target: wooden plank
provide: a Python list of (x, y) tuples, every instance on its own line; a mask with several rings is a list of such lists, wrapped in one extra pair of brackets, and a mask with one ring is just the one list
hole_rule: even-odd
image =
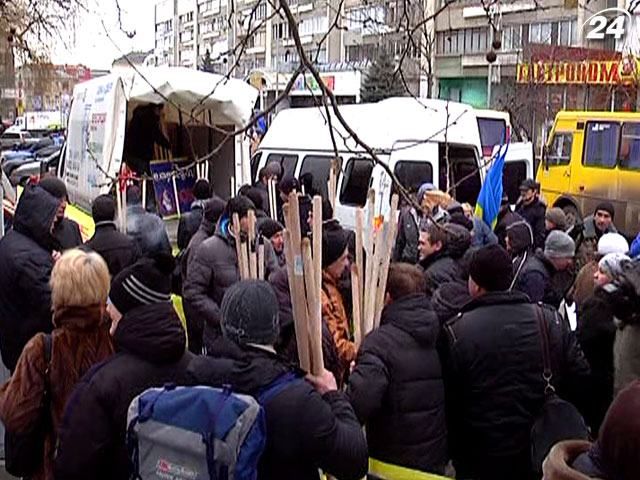
[(233, 231), (236, 250), (238, 269), (239, 275), (241, 280), (245, 279), (244, 274), (245, 268), (242, 262), (243, 258), (241, 251), (242, 247), (240, 239), (240, 226), (239, 217), (237, 213), (232, 214), (232, 220), (234, 232)]
[[(365, 336), (373, 330), (374, 322), (376, 299), (376, 294), (379, 280), (381, 257), (383, 247), (384, 231), (382, 231), (377, 233), (375, 241), (373, 259), (372, 257), (371, 276), (367, 280), (368, 285), (364, 292), (365, 296), (365, 316), (363, 321), (364, 325), (364, 329), (361, 335)], [(384, 229), (386, 229), (386, 224)]]
[(286, 263), (292, 307), (292, 311), (294, 319), (298, 355), (300, 366), (303, 370), (309, 372), (311, 367), (309, 345), (308, 327), (305, 300), (298, 295), (299, 289), (294, 288), (298, 282), (295, 274), (294, 261), (294, 251), (292, 243), (292, 237), (290, 231), (286, 228), (283, 233), (285, 250)]
[(362, 327), (361, 304), (361, 298), (359, 298), (360, 286), (360, 279), (359, 270), (357, 265), (351, 265), (351, 278), (352, 296), (353, 312), (354, 338), (356, 347), (359, 347), (362, 341)]
[(359, 289), (357, 292), (357, 297), (359, 305), (360, 315), (361, 319), (364, 310), (363, 297), (363, 290), (365, 278), (364, 263), (363, 238), (363, 234), (364, 212), (362, 208), (358, 208), (356, 211), (356, 231), (355, 248), (356, 246), (355, 258), (359, 279)]
[(241, 279), (246, 280), (251, 278), (249, 267), (248, 248), (247, 242), (242, 241), (240, 251), (242, 261), (241, 263), (242, 267), (241, 274)]
[[(320, 298), (320, 292), (322, 285), (322, 196), (315, 196), (313, 199), (313, 216), (312, 231), (313, 249), (312, 249), (315, 274), (315, 283), (318, 294), (318, 298)], [(321, 316), (321, 305), (319, 305), (319, 312)]]
[(376, 300), (374, 312), (374, 329), (380, 325), (381, 313), (384, 306), (384, 301), (389, 268), (391, 257), (391, 253), (394, 246), (397, 228), (398, 218), (398, 203), (399, 199), (397, 194), (393, 194), (391, 202), (391, 208), (389, 214), (388, 227), (386, 230), (386, 236), (383, 248), (380, 272), (380, 279), (376, 293)]
[(248, 250), (249, 266), (249, 277), (252, 279), (256, 279), (258, 275), (257, 266), (257, 255), (255, 247), (256, 231), (256, 218), (254, 210), (249, 210), (248, 215), (248, 239), (247, 246)]
[(308, 238), (304, 238), (301, 245), (302, 251), (304, 274), (308, 311), (309, 340), (311, 353), (311, 373), (314, 375), (321, 375), (324, 367), (322, 348), (321, 305), (320, 292), (316, 284), (316, 279), (314, 262), (311, 252), (311, 243)]
[(257, 258), (258, 266), (258, 280), (265, 280), (265, 246), (262, 242), (258, 246)]

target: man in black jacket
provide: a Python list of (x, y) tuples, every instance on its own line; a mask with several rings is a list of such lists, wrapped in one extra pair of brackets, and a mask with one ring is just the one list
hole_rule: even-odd
[(498, 240), (498, 243), (504, 248), (506, 248), (506, 236), (508, 227), (517, 222), (524, 219), (518, 214), (512, 211), (509, 202), (509, 198), (505, 195), (503, 195), (500, 208), (498, 215), (494, 232)]
[(440, 360), (435, 346), (440, 330), (440, 323), (425, 294), (425, 280), (419, 268), (405, 263), (393, 263), (389, 269), (386, 296), (387, 304), (382, 313), (381, 326), (366, 337), (359, 351), (355, 366), (349, 379), (347, 393), (361, 423), (365, 425), (371, 459), (385, 463), (421, 471), (442, 474), (448, 461), (446, 435), (444, 388)]
[(184, 383), (188, 362), (194, 357), (186, 351), (185, 332), (170, 300), (172, 257), (161, 255), (154, 259), (145, 258), (124, 270), (113, 280), (107, 310), (112, 321), (111, 330), (117, 354), (92, 368), (76, 387), (67, 404), (63, 420), (58, 433), (58, 445), (55, 468), (55, 478), (67, 480), (83, 479), (108, 480), (128, 480), (133, 469), (126, 448), (127, 411), (133, 398), (149, 388), (162, 386), (167, 383)]
[(203, 216), (204, 202), (211, 197), (211, 187), (209, 183), (206, 179), (200, 179), (195, 182), (193, 190), (194, 201), (191, 205), (191, 211), (185, 213), (181, 215), (179, 222), (177, 234), (177, 245), (180, 250), (184, 250), (188, 245), (190, 240), (200, 226)]
[(13, 370), (24, 347), (31, 337), (40, 332), (50, 333), (52, 329), (50, 277), (53, 266), (52, 254), (56, 243), (52, 233), (57, 210), (61, 202), (38, 185), (27, 185), (18, 203), (13, 221), (13, 227), (0, 241), (0, 348), (3, 362), (9, 370)]
[(516, 207), (516, 212), (528, 222), (532, 229), (534, 238), (534, 248), (543, 248), (546, 236), (545, 221), (546, 205), (540, 201), (538, 191), (538, 186), (534, 179), (525, 179), (520, 187), (521, 197)]
[(551, 232), (547, 238), (544, 251), (538, 250), (534, 255), (530, 255), (516, 273), (516, 277), (513, 283), (515, 289), (528, 295), (531, 301), (535, 303), (542, 302), (552, 306), (557, 309), (573, 284), (574, 280), (573, 261), (575, 253), (575, 244), (573, 240), (568, 234), (557, 230)]
[(172, 250), (171, 245), (164, 222), (159, 216), (148, 212), (142, 206), (142, 199), (140, 187), (134, 185), (127, 189), (127, 218), (126, 233), (135, 241), (137, 250), (141, 256), (151, 256), (159, 253), (164, 254), (171, 254)]
[(241, 281), (228, 289), (222, 302), (222, 331), (225, 339), (224, 350), (218, 351), (216, 357), (197, 357), (188, 368), (194, 383), (219, 387), (229, 384), (233, 391), (254, 396), (274, 382), (286, 378), (288, 383), (279, 393), (264, 404), (267, 432), (266, 446), (259, 465), (258, 479), (319, 480), (318, 469), (343, 480), (361, 479), (367, 472), (367, 447), (361, 427), (345, 394), (337, 390), (335, 378), (326, 369), (320, 377), (307, 376), (304, 380), (301, 372), (277, 355), (273, 346), (278, 336), (278, 304), (272, 288), (264, 281)]
[(59, 199), (60, 203), (57, 211), (53, 235), (57, 242), (57, 250), (62, 251), (82, 245), (83, 241), (78, 224), (74, 221), (64, 216), (68, 201), (68, 196), (66, 186), (62, 180), (56, 177), (49, 176), (41, 180), (39, 184), (42, 188), (55, 197)]
[(559, 396), (577, 404), (584, 395), (583, 387), (588, 385), (589, 366), (567, 324), (552, 309), (531, 304), (525, 294), (508, 291), (512, 274), (511, 258), (500, 246), (488, 246), (475, 253), (470, 269), (469, 290), (474, 300), (465, 306), (461, 314), (448, 322), (445, 328), (448, 346), (445, 350), (446, 380), (450, 446), (458, 478), (472, 478), (480, 480), (527, 480), (532, 478), (530, 459), (530, 431), (535, 418), (542, 406), (545, 398), (542, 352), (537, 316), (540, 312), (548, 324), (553, 383)]
[(135, 263), (138, 255), (135, 242), (131, 238), (117, 230), (115, 222), (115, 202), (111, 195), (104, 194), (95, 198), (92, 204), (92, 215), (95, 225), (95, 231), (93, 237), (85, 243), (87, 247), (101, 255), (107, 264), (112, 279), (125, 268)]
[(420, 233), (419, 245), (420, 257), (420, 265), (424, 270), (427, 292), (430, 296), (442, 283), (451, 282), (462, 282), (466, 281), (465, 272), (461, 261), (471, 244), (471, 233), (460, 225), (452, 224), (441, 225), (429, 222)]

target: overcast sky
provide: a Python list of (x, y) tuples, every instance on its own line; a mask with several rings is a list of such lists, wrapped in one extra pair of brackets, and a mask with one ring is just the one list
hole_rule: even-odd
[[(110, 69), (112, 61), (122, 55), (121, 51), (127, 53), (133, 50), (151, 50), (154, 45), (154, 0), (119, 0), (122, 11), (122, 20), (123, 28), (128, 31), (135, 30), (136, 34), (130, 41), (118, 26), (116, 5), (115, 0), (87, 0), (91, 12), (82, 14), (77, 21), (75, 32), (70, 29), (63, 35), (66, 40), (60, 40), (52, 51), (52, 58), (54, 63), (63, 64), (83, 64), (91, 68), (104, 69)], [(106, 34), (102, 22), (104, 23), (110, 35)]]

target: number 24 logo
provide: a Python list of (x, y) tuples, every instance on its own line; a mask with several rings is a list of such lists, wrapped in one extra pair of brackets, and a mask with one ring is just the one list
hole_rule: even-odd
[[(613, 37), (618, 40), (622, 38), (626, 33), (627, 28), (632, 26), (632, 17), (628, 11), (617, 7), (613, 7), (599, 11), (586, 20), (582, 27), (584, 29), (589, 27), (586, 37), (587, 40), (604, 40), (606, 36)], [(619, 14), (614, 18), (604, 14), (614, 12)]]

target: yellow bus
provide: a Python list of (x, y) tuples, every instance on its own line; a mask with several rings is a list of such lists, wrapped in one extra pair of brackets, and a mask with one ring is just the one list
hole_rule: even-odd
[(615, 207), (615, 224), (618, 229), (628, 234), (636, 235), (640, 221), (640, 113), (615, 112), (561, 111), (557, 115), (538, 169), (537, 178), (543, 196), (549, 206), (557, 206), (564, 210), (570, 222), (591, 214), (598, 203), (604, 200), (610, 201)]

